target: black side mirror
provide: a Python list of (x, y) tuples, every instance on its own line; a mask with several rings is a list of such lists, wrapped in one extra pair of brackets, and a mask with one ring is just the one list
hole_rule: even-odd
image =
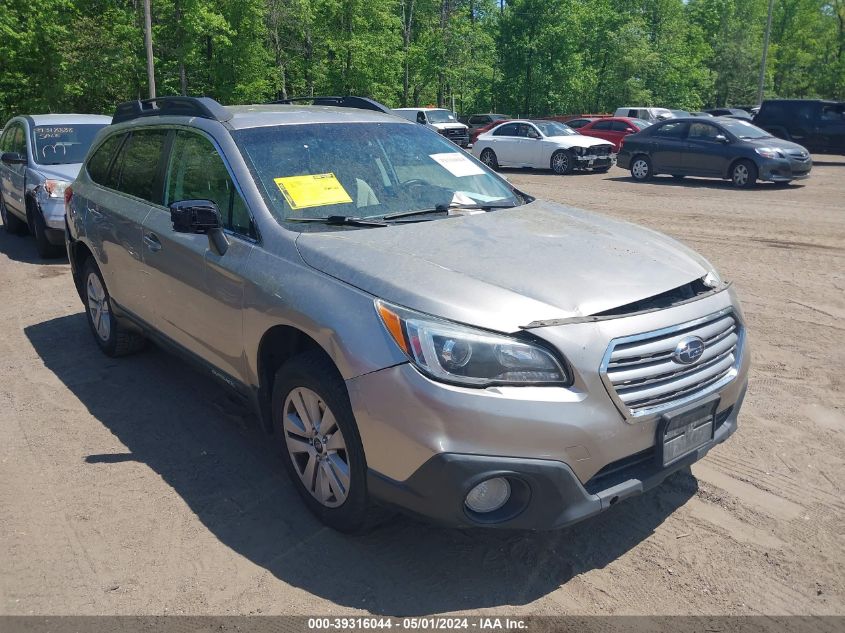
[(223, 231), (222, 217), (216, 203), (210, 200), (184, 200), (170, 204), (171, 219), (174, 231), (181, 233), (200, 234), (208, 235), (210, 248), (218, 255), (224, 255), (228, 248), (229, 243)]
[(424, 112), (418, 112), (416, 118), (417, 123), (425, 125), (427, 122), (426, 116)]
[(28, 162), (26, 157), (22, 156), (15, 152), (5, 152), (0, 157), (0, 161), (6, 164), (25, 164)]

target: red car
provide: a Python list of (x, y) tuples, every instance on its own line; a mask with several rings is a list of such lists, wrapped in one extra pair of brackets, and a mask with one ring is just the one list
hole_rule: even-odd
[(476, 141), (479, 135), (484, 133), (488, 131), (502, 123), (511, 119), (500, 119), (492, 122), (482, 127), (470, 130), (470, 144), (474, 144)]
[(613, 143), (615, 151), (618, 152), (621, 146), (622, 139), (629, 134), (636, 133), (650, 125), (651, 124), (640, 119), (624, 117), (609, 117), (592, 121), (578, 129), (581, 134), (602, 139)]

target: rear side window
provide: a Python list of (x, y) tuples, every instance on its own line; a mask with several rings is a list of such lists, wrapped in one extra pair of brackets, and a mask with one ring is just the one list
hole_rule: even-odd
[(688, 124), (685, 122), (671, 122), (673, 123), (668, 123), (661, 126), (654, 131), (654, 136), (669, 138), (682, 138), (685, 134)]
[(618, 131), (623, 132), (627, 131), (630, 127), (628, 123), (621, 121), (614, 121), (611, 125), (612, 131)]
[(178, 201), (196, 199), (214, 201), (220, 211), (225, 227), (237, 233), (254, 238), (255, 233), (249, 212), (240, 194), (237, 190), (221, 157), (212, 143), (204, 137), (197, 134), (179, 131), (176, 136), (171, 153), (166, 184), (166, 205)]
[(90, 178), (96, 183), (105, 185), (107, 180), (109, 170), (112, 160), (125, 136), (125, 135), (118, 134), (107, 139), (94, 153), (88, 162), (86, 168)]
[(610, 130), (612, 126), (612, 122), (608, 121), (599, 121), (594, 123), (592, 127), (593, 130)]
[(167, 130), (141, 130), (132, 133), (122, 152), (123, 157), (118, 190), (122, 192), (157, 204), (161, 202), (156, 191), (156, 178), (167, 134)]

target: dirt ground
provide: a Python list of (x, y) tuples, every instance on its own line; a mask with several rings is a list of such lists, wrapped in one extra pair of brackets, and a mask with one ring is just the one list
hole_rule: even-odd
[(739, 192), (720, 182), (661, 178), (650, 184), (633, 183), (624, 171), (559, 177), (537, 172), (508, 172), (507, 178), (530, 193), (666, 231), (706, 255), (738, 289), (749, 325), (753, 365), (739, 432), (686, 474), (569, 530), (543, 534), (446, 530), (400, 518), (363, 537), (346, 537), (323, 527), (307, 513), (251, 418), (182, 361), (156, 349), (117, 361), (102, 356), (91, 338), (65, 262), (38, 261), (31, 238), (0, 237), (0, 614), (365, 614), (414, 615), (449, 612), (515, 614), (845, 614), (845, 399), (842, 370), (845, 334), (845, 158), (819, 157), (810, 180), (784, 189), (768, 185)]

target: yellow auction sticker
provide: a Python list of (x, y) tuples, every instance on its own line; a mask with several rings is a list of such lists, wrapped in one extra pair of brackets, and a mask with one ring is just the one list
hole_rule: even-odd
[(352, 199), (333, 173), (320, 174), (275, 178), (274, 180), (292, 210), (335, 204), (351, 203)]

